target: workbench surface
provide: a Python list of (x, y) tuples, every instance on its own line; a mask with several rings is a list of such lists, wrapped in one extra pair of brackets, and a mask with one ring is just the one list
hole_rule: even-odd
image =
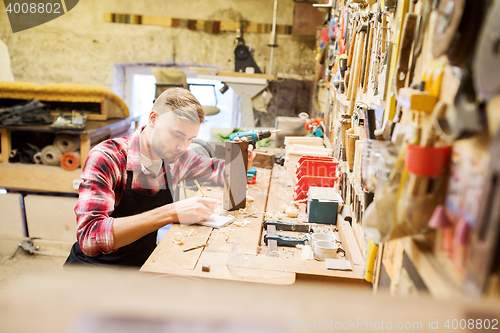
[[(327, 270), (324, 262), (313, 260), (300, 260), (301, 249), (289, 247), (279, 247), (280, 257), (267, 257), (267, 247), (263, 241), (263, 236), (266, 232), (262, 227), (264, 219), (264, 211), (271, 212), (279, 211), (284, 204), (289, 204), (293, 200), (292, 185), (293, 168), (274, 165), (273, 169), (258, 168), (257, 184), (248, 185), (247, 194), (256, 200), (248, 204), (245, 212), (223, 212), (232, 215), (238, 220), (250, 221), (250, 225), (246, 227), (238, 227), (233, 223), (222, 229), (214, 229), (207, 226), (174, 224), (167, 233), (141, 269), (142, 272), (157, 273), (171, 275), (182, 275), (240, 281), (279, 284), (293, 284), (297, 278), (303, 279), (318, 277), (330, 279), (342, 279), (357, 283), (364, 283), (364, 264), (362, 256), (351, 229), (348, 223), (338, 223), (338, 235), (353, 267), (352, 271)], [(207, 197), (222, 198), (222, 187), (205, 187)], [(285, 220), (289, 222), (306, 222), (305, 204), (300, 204), (300, 213), (298, 218)], [(185, 237), (182, 245), (174, 244), (174, 235), (179, 232)], [(209, 242), (207, 247), (184, 252), (183, 249)], [(278, 231), (279, 234), (303, 237), (303, 233)], [(205, 273), (202, 269), (203, 266), (210, 266), (210, 271)], [(190, 236), (185, 234), (193, 231), (197, 234)]]

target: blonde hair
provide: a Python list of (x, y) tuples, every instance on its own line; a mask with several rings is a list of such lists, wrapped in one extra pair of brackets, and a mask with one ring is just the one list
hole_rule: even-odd
[(160, 115), (170, 111), (174, 112), (175, 115), (182, 119), (197, 123), (203, 123), (205, 115), (203, 108), (199, 102), (195, 97), (188, 89), (180, 88), (169, 88), (162, 93), (154, 102), (153, 109), (155, 111)]

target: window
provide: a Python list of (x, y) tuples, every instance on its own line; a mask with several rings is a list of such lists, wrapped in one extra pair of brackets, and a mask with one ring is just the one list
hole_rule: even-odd
[[(187, 81), (194, 96), (199, 100), (202, 105), (219, 107), (220, 111), (218, 114), (205, 117), (205, 122), (201, 124), (199, 134), (197, 137), (208, 142), (211, 141), (211, 128), (231, 128), (235, 126), (238, 118), (238, 113), (235, 107), (237, 104), (238, 97), (230, 87), (223, 95), (219, 90), (224, 86), (219, 80), (210, 80), (193, 78), (188, 76)], [(122, 87), (123, 93), (119, 94), (116, 90), (117, 94), (123, 98), (129, 107), (131, 115), (149, 114), (152, 108), (154, 102), (155, 86), (156, 81), (154, 76), (150, 70), (155, 66), (135, 65), (117, 65), (116, 69), (122, 73), (116, 77), (122, 77), (124, 81), (120, 84), (115, 81), (115, 87)], [(147, 122), (147, 116), (143, 116), (138, 124), (143, 127)]]

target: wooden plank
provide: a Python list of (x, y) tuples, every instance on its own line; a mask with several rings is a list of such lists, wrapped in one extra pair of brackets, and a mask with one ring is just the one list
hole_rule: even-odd
[(26, 216), (29, 237), (40, 238), (46, 240), (52, 240), (73, 243), (76, 241), (76, 217), (74, 212), (74, 208), (77, 202), (77, 198), (65, 197), (60, 197), (37, 195), (27, 195), (24, 200), (25, 204)]
[(11, 138), (10, 131), (6, 129), (0, 129), (1, 146), (1, 150), (0, 151), (2, 154), (2, 163), (9, 163), (9, 156), (11, 149)]
[(339, 231), (339, 235), (343, 245), (346, 252), (347, 258), (352, 261), (353, 266), (356, 265), (363, 266), (364, 268), (365, 263), (362, 254), (355, 237), (351, 227), (350, 226), (349, 222), (342, 220), (340, 215), (337, 219), (337, 226)]
[(84, 167), (87, 156), (91, 148), (91, 143), (90, 138), (86, 135), (80, 135), (80, 165), (82, 169)]
[(77, 193), (73, 186), (73, 180), (80, 180), (81, 170), (67, 171), (60, 167), (54, 166), (14, 163), (0, 163), (0, 187), (12, 189), (42, 191), (50, 192)]
[(24, 229), (24, 223), (22, 203), (22, 195), (17, 193), (8, 193), (4, 194), (0, 194), (0, 210), (1, 214), (0, 223), (0, 237), (5, 238), (19, 239), (25, 236)]
[[(141, 269), (143, 271), (156, 271), (161, 270), (165, 272), (172, 269), (193, 270), (195, 267), (203, 248), (192, 250), (187, 252), (183, 252), (183, 249), (207, 243), (213, 228), (201, 226), (184, 226), (177, 224), (173, 224), (160, 243)], [(185, 237), (182, 245), (178, 245), (173, 242), (175, 235), (179, 232)], [(193, 228), (196, 233), (195, 235), (186, 237), (186, 231), (188, 231)]]
[[(333, 277), (337, 277), (364, 280), (364, 267), (360, 266), (353, 266), (353, 271), (327, 270), (325, 262), (323, 262), (312, 260), (301, 260), (300, 256), (287, 259), (270, 257), (263, 255), (247, 255), (248, 260), (244, 261), (244, 264), (242, 268), (253, 269), (259, 269), (282, 272), (285, 273), (297, 273), (313, 275), (319, 275)], [(220, 253), (204, 253), (200, 259), (199, 264), (204, 265), (211, 263), (217, 263), (221, 265), (228, 262), (228, 256)]]
[[(148, 272), (168, 274), (176, 274), (212, 278), (266, 283), (285, 284), (292, 284), (295, 280), (295, 273), (285, 274), (278, 279), (270, 278), (273, 273), (262, 270), (253, 270), (245, 276), (236, 276), (229, 271), (226, 265), (228, 256), (234, 244), (239, 241), (244, 251), (256, 255), (261, 234), (264, 210), (266, 204), (271, 174), (271, 170), (258, 168), (258, 176), (257, 183), (253, 185), (248, 185), (247, 195), (252, 196), (255, 201), (247, 204), (245, 211), (224, 212), (234, 216), (237, 221), (245, 220), (251, 223), (246, 227), (240, 227), (230, 224), (227, 228), (232, 230), (232, 234), (226, 234), (219, 230), (195, 225), (189, 226), (199, 233), (199, 229), (208, 229), (211, 233), (202, 239), (197, 238), (196, 242), (192, 242), (184, 247), (194, 246), (207, 241), (209, 246), (184, 253), (179, 247), (172, 242), (173, 235), (182, 228), (178, 225), (173, 225), (141, 270), (143, 272)], [(202, 264), (197, 260), (211, 254), (220, 254), (216, 262), (208, 261), (203, 261), (203, 264), (211, 266), (210, 272), (202, 272)], [(205, 187), (205, 193), (208, 197), (220, 199), (222, 195), (222, 187)], [(195, 253), (190, 257), (186, 256), (191, 252)], [(216, 210), (222, 210), (219, 206)]]
[(410, 237), (406, 237), (399, 240), (402, 242), (404, 249), (427, 287), (433, 296), (439, 299), (451, 299), (460, 295), (459, 289), (455, 286), (453, 284), (451, 280), (447, 278), (447, 275), (442, 266), (434, 255), (431, 248), (423, 242)]

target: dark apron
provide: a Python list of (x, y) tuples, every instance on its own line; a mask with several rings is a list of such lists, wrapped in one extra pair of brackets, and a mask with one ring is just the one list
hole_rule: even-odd
[[(83, 253), (78, 242), (75, 242), (67, 259), (64, 265), (73, 264), (110, 265), (116, 265), (137, 267), (141, 267), (152, 253), (156, 247), (157, 241), (157, 230), (146, 235), (134, 242), (118, 249), (114, 252), (90, 257)], [(165, 173), (165, 189), (162, 189), (153, 196), (137, 192), (131, 189), (133, 173), (132, 171), (127, 171), (127, 183), (121, 201), (110, 216), (116, 218), (131, 216), (142, 213), (173, 202), (172, 194), (168, 186), (170, 173)]]

